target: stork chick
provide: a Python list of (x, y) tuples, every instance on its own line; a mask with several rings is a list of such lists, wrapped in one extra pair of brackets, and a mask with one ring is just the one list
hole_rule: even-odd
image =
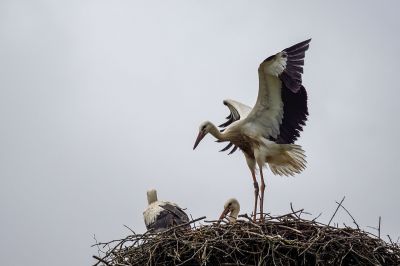
[(238, 217), (238, 215), (240, 211), (240, 205), (237, 199), (233, 198), (230, 198), (232, 199), (227, 200), (224, 205), (224, 211), (222, 212), (220, 217), (219, 220), (223, 220), (226, 216), (230, 223), (235, 223)]

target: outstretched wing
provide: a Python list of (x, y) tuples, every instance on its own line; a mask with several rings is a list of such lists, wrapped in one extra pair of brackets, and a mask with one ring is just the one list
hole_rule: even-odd
[[(232, 100), (228, 99), (223, 101), (223, 104), (227, 106), (230, 110), (230, 114), (226, 117), (227, 121), (219, 126), (221, 129), (222, 127), (221, 132), (222, 132), (232, 124), (233, 122), (246, 118), (247, 116), (251, 111), (251, 107), (248, 106), (239, 102)], [(219, 151), (225, 151), (234, 146), (233, 149), (227, 154), (231, 154), (236, 151), (238, 147), (236, 146), (231, 142), (229, 142), (229, 143), (226, 147)]]
[(265, 59), (260, 65), (258, 70), (259, 78), (259, 90), (256, 104), (245, 120), (251, 127), (252, 132), (257, 132), (267, 139), (273, 140), (279, 143), (292, 143), (298, 138), (308, 116), (307, 99), (307, 94), (305, 89), (302, 85), (302, 77), (305, 53), (308, 50), (311, 39), (309, 39), (285, 49), (278, 53)]

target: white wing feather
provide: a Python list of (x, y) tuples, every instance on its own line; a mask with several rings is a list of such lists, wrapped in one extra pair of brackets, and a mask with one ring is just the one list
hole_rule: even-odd
[(252, 108), (244, 104), (234, 100), (229, 99), (225, 99), (227, 100), (224, 100), (224, 104), (230, 109), (231, 113), (235, 112), (235, 111), (239, 113), (240, 119), (243, 119), (248, 116), (248, 115), (251, 111)]
[(221, 127), (228, 128), (231, 124), (239, 120), (242, 120), (248, 116), (248, 115), (251, 111), (251, 107), (231, 99), (227, 99), (222, 102), (229, 108), (230, 112), (230, 114), (227, 118), (228, 120), (224, 123), (219, 126)]
[(269, 61), (265, 61), (259, 66), (263, 68), (264, 73), (266, 73), (274, 76), (277, 77), (283, 72), (286, 67), (287, 59), (285, 52), (280, 52), (275, 55), (274, 60)]
[(277, 59), (269, 61), (264, 61), (260, 66), (258, 71), (259, 77), (259, 90), (257, 100), (254, 107), (243, 122), (249, 130), (248, 134), (255, 135), (261, 135), (266, 138), (272, 137), (276, 139), (279, 134), (279, 127), (283, 118), (283, 104), (281, 94), (282, 83), (278, 76), (283, 70), (286, 64), (285, 59), (281, 57), (281, 53), (278, 53)]

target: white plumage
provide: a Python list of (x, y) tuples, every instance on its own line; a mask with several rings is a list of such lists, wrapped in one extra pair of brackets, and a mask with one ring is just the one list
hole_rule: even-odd
[(225, 217), (230, 221), (228, 222), (233, 223), (237, 221), (238, 215), (240, 211), (240, 205), (237, 199), (233, 198), (231, 198), (226, 201), (224, 205), (224, 209), (220, 216), (220, 220), (224, 219)]
[(305, 89), (302, 85), (302, 77), (305, 53), (308, 49), (310, 40), (306, 40), (265, 59), (258, 67), (259, 87), (257, 100), (253, 108), (233, 100), (226, 100), (222, 102), (230, 109), (230, 115), (227, 117), (228, 121), (221, 125), (224, 128), (220, 131), (215, 125), (208, 121), (200, 124), (199, 133), (193, 149), (195, 149), (201, 140), (209, 133), (222, 142), (230, 142), (221, 152), (233, 147), (230, 154), (240, 148), (243, 152), (252, 175), (255, 191), (253, 219), (256, 219), (259, 186), (255, 174), (257, 164), (259, 169), (261, 181), (260, 210), (260, 217), (263, 221), (263, 210), (265, 183), (263, 176), (263, 167), (268, 164), (273, 174), (289, 176), (304, 171), (306, 161), (304, 152), (301, 146), (294, 144), (295, 140), (299, 137), (308, 115), (307, 100), (307, 94)]
[(147, 191), (148, 206), (143, 213), (144, 220), (146, 227), (148, 230), (152, 229), (156, 232), (160, 232), (165, 230), (170, 227), (182, 224), (189, 222), (189, 219), (186, 213), (176, 204), (171, 202), (165, 201), (158, 201), (157, 197), (157, 193), (155, 189)]

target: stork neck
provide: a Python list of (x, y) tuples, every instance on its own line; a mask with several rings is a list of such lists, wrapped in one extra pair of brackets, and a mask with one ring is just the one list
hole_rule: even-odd
[(154, 202), (155, 202), (159, 199), (157, 199), (157, 194), (156, 190), (152, 189), (154, 190), (149, 190), (147, 193), (148, 204), (150, 205), (151, 204)]
[(210, 127), (209, 133), (219, 140), (225, 140), (225, 138), (224, 134), (219, 131), (219, 130), (214, 124), (210, 123), (211, 125), (211, 129)]
[(236, 222), (239, 212), (239, 210), (237, 209), (233, 209), (235, 210), (232, 210), (228, 217), (228, 220), (231, 222)]

